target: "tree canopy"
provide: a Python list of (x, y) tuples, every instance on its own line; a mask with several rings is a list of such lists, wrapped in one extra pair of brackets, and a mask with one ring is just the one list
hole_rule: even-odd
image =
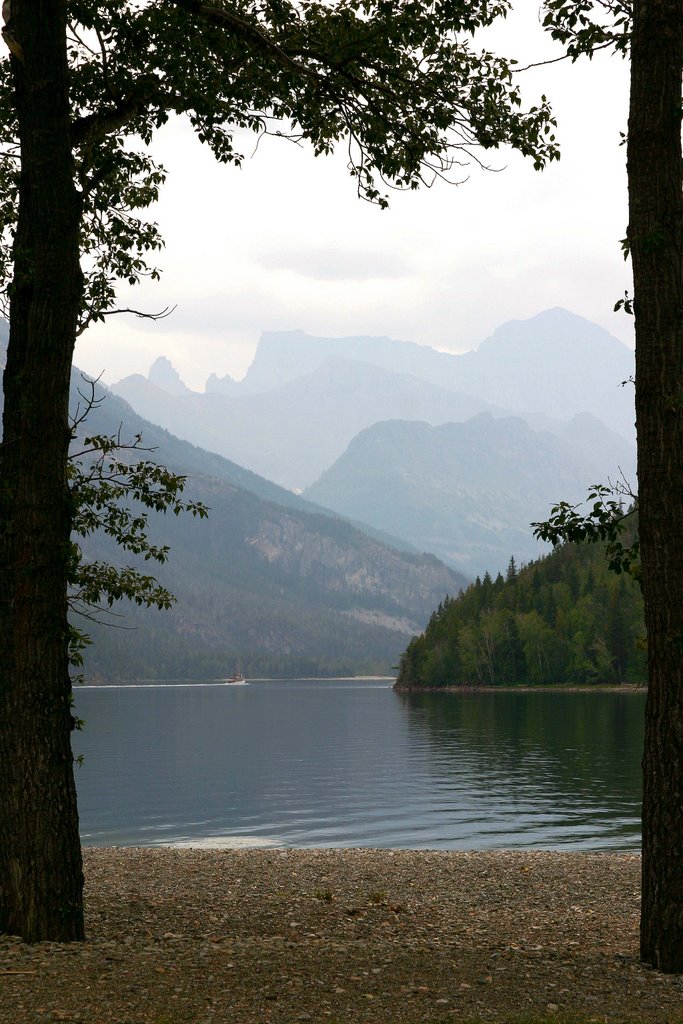
[(430, 688), (495, 686), (600, 685), (646, 682), (642, 597), (635, 581), (626, 574), (615, 575), (609, 571), (605, 541), (592, 547), (564, 543), (553, 553), (518, 570), (512, 558), (505, 577), (486, 574), (457, 597), (446, 599), (433, 614), (424, 633), (413, 639), (401, 659), (396, 688)]
[[(392, 189), (414, 189), (441, 177), (458, 181), (467, 162), (484, 163), (484, 152), (508, 144), (532, 159), (537, 169), (559, 156), (554, 123), (546, 97), (525, 111), (512, 73), (514, 62), (475, 47), (471, 35), (507, 12), (509, 2), (360, 2), (253, 2), (211, 5), (181, 0), (117, 3), (82, 0), (68, 3), (67, 50), (69, 73), (71, 136), (81, 216), (80, 246), (84, 283), (79, 331), (116, 309), (116, 280), (134, 284), (144, 275), (159, 276), (152, 256), (164, 245), (157, 226), (143, 212), (155, 202), (166, 174), (148, 149), (156, 130), (174, 115), (187, 115), (198, 137), (221, 163), (243, 164), (245, 132), (276, 135), (309, 143), (317, 156), (343, 144), (359, 196), (386, 207)], [(0, 82), (0, 123), (6, 144), (0, 184), (0, 217), (4, 232), (2, 270), (6, 284), (12, 277), (12, 242), (17, 205), (17, 130), (17, 114), (9, 75)]]

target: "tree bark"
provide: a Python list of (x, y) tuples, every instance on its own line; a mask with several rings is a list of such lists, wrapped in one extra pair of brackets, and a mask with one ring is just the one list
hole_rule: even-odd
[(70, 434), (68, 416), (70, 372), (82, 286), (79, 258), (79, 196), (75, 187), (70, 136), (65, 0), (13, 0), (11, 28), (24, 56), (11, 58), (21, 152), (20, 199), (14, 249), (14, 276), (10, 299), (10, 332), (4, 390), (3, 444), (0, 448), (0, 850), (0, 931), (21, 935), (26, 941), (83, 939), (81, 856), (70, 735), (72, 726), (66, 593), (71, 521), (66, 472)]
[(683, 66), (683, 4), (678, 0), (635, 0), (631, 52), (631, 91), (628, 133), (629, 239), (634, 270), (639, 517), (643, 590), (648, 641), (649, 677), (643, 769), (643, 894), (641, 924), (641, 957), (662, 971), (683, 972), (683, 196), (683, 169), (681, 153), (681, 81)]

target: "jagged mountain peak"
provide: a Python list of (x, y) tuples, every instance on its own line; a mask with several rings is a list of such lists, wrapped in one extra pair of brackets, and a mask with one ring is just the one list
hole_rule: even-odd
[(178, 395), (189, 394), (191, 389), (187, 387), (181, 378), (178, 372), (173, 366), (170, 360), (164, 356), (160, 356), (155, 360), (150, 368), (148, 375), (148, 380), (166, 392), (173, 395)]
[(205, 394), (222, 394), (231, 395), (239, 393), (241, 389), (241, 383), (227, 374), (220, 378), (216, 373), (211, 373), (207, 379), (205, 385)]

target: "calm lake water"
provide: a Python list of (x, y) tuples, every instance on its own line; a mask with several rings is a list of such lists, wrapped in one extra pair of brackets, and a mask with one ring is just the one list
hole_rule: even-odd
[(644, 693), (490, 693), (398, 695), (387, 682), (372, 680), (255, 681), (243, 686), (211, 684), (78, 688), (75, 707), (87, 726), (74, 740), (75, 753), (84, 753), (85, 764), (76, 771), (84, 845), (154, 845), (163, 843), (300, 847), (360, 846), (457, 849), (512, 848), (631, 850), (640, 848), (640, 762), (643, 739)]

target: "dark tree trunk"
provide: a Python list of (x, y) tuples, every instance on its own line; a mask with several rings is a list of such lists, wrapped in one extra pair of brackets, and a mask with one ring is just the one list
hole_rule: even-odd
[(9, 350), (4, 378), (5, 399), (0, 469), (0, 865), (0, 931), (22, 935), (27, 941), (83, 939), (82, 870), (70, 736), (71, 722), (67, 632), (66, 579), (71, 520), (66, 475), (69, 437), (68, 408), (70, 370), (82, 284), (79, 262), (79, 201), (74, 185), (69, 118), (65, 0), (13, 0), (13, 32), (23, 51), (23, 61), (12, 58), (22, 160), (18, 225), (14, 248), (14, 280), (11, 293)]
[(634, 274), (636, 345), (636, 405), (638, 444), (639, 521), (642, 559), (642, 583), (648, 639), (649, 677), (643, 769), (643, 894), (641, 928), (641, 957), (662, 971), (683, 972), (683, 216), (681, 138), (681, 81), (683, 66), (683, 5), (680, 0), (636, 0), (634, 7), (630, 112), (628, 132), (629, 232)]

